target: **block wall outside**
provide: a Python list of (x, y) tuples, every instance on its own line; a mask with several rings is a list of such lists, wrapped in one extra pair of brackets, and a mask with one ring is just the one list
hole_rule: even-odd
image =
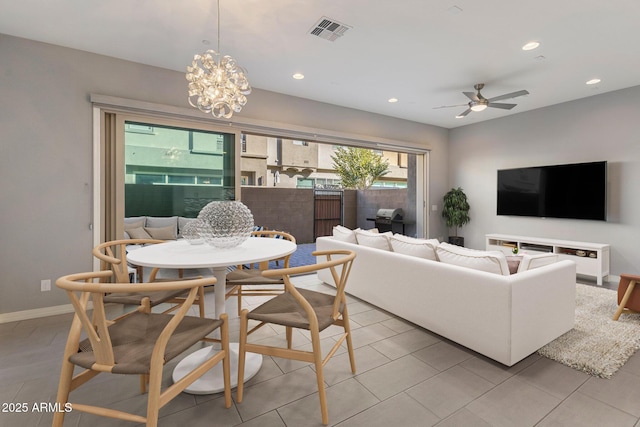
[(365, 229), (373, 228), (376, 224), (372, 221), (368, 221), (367, 218), (375, 218), (378, 209), (389, 209), (402, 208), (406, 218), (408, 202), (408, 193), (407, 189), (371, 189), (367, 190), (357, 190), (357, 227)]
[(241, 200), (252, 212), (255, 224), (266, 228), (289, 232), (295, 237), (298, 243), (313, 243), (314, 217), (314, 189), (280, 188), (264, 188), (242, 187), (241, 192)]
[(358, 213), (358, 191), (354, 190), (344, 190), (343, 197), (343, 225), (351, 229), (354, 229), (358, 227), (358, 223), (357, 219)]
[[(242, 187), (241, 194), (241, 200), (252, 212), (255, 224), (271, 229), (286, 231), (294, 235), (298, 243), (310, 243), (314, 241), (314, 189), (250, 187)], [(379, 208), (401, 208), (406, 211), (408, 198), (406, 189), (375, 189), (373, 190), (345, 190), (343, 198), (343, 225), (353, 229), (359, 227), (365, 229), (374, 228), (374, 223), (365, 218), (374, 218)]]

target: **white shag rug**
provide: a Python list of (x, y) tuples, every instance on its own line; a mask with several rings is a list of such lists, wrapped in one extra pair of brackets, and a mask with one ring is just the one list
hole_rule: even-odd
[(550, 343), (538, 350), (539, 354), (591, 375), (603, 378), (610, 378), (640, 347), (640, 314), (622, 314), (618, 322), (611, 320), (617, 309), (617, 291), (586, 285), (576, 284), (576, 301), (575, 324), (574, 328)]

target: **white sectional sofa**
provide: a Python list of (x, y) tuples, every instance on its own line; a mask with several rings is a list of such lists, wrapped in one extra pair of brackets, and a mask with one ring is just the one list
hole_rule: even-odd
[[(339, 234), (335, 237), (319, 237), (316, 242), (316, 250), (349, 249), (357, 253), (346, 289), (347, 293), (363, 300), (510, 367), (574, 327), (576, 265), (568, 260), (550, 263), (540, 262), (533, 257), (525, 257), (522, 268), (514, 275), (504, 270), (508, 265), (498, 257), (482, 256), (490, 252), (467, 250), (474, 268), (458, 265), (456, 257), (465, 257), (467, 253), (463, 248), (455, 249), (444, 243), (435, 257), (419, 251), (412, 251), (416, 256), (394, 252), (391, 243), (386, 248), (383, 241), (364, 235), (359, 244)], [(321, 271), (318, 278), (333, 285), (330, 273)]]

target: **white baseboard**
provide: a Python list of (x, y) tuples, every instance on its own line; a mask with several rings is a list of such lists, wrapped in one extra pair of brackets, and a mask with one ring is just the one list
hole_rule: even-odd
[(26, 310), (8, 313), (0, 313), (0, 324), (18, 321), (57, 315), (70, 313), (74, 312), (73, 306), (70, 304)]

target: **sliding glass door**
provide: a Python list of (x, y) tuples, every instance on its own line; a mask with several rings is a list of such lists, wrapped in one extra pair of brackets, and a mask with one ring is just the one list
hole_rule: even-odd
[(152, 124), (147, 122), (125, 121), (124, 126), (125, 153), (125, 193), (125, 217), (142, 216), (174, 216), (195, 217), (206, 204), (214, 200), (236, 200), (235, 169), (235, 134)]

